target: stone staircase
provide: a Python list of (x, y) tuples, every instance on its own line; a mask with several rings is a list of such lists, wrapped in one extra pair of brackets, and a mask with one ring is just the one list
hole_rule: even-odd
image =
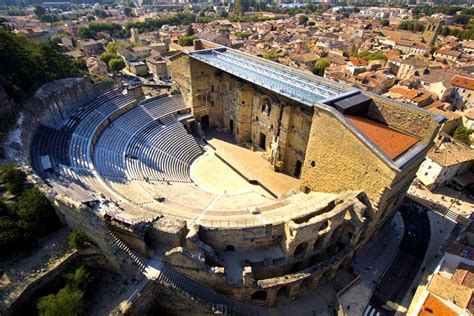
[(210, 305), (214, 311), (227, 315), (267, 315), (268, 311), (263, 307), (247, 304), (233, 299), (217, 292), (211, 288), (203, 284), (197, 282), (177, 272), (165, 264), (163, 264), (159, 276), (155, 281), (159, 283), (173, 288), (194, 300), (206, 305)]
[(128, 246), (119, 238), (118, 238), (111, 230), (110, 233), (114, 240), (117, 246), (128, 254), (138, 266), (140, 271), (144, 272), (147, 266), (148, 265), (149, 259), (147, 258), (142, 254), (132, 249)]
[(143, 255), (132, 249), (128, 246), (118, 237), (111, 231), (110, 232), (116, 245), (128, 254), (138, 266), (141, 272), (150, 280), (157, 283), (174, 289), (193, 300), (210, 307), (217, 313), (225, 315), (268, 315), (268, 311), (263, 307), (249, 304), (235, 300), (214, 290), (210, 287), (195, 281), (179, 273), (157, 258), (148, 259)]

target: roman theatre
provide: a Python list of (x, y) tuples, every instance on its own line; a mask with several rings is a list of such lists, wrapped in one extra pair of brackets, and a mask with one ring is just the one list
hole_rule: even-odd
[[(354, 256), (393, 216), (431, 145), (443, 119), (420, 109), (333, 82), (228, 48), (197, 40), (193, 51), (182, 51), (169, 58), (169, 70), (176, 88), (172, 94), (147, 99), (133, 92), (120, 89), (109, 83), (91, 83), (87, 78), (65, 79), (47, 84), (38, 90), (22, 120), (22, 144), (29, 158), (30, 176), (54, 204), (63, 221), (73, 228), (82, 229), (120, 269), (139, 269), (150, 281), (172, 287), (202, 303), (249, 315), (263, 306), (273, 306), (281, 296), (293, 299), (313, 290), (319, 283), (330, 281), (341, 267), (346, 267)], [(35, 110), (40, 104), (45, 110), (38, 114)]]

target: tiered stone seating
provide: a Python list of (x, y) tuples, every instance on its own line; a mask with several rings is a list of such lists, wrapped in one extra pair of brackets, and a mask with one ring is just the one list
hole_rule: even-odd
[(96, 148), (95, 153), (95, 166), (100, 172), (103, 177), (119, 180), (125, 180), (126, 178), (124, 167), (123, 154), (110, 150), (102, 148)]
[(90, 139), (86, 137), (73, 134), (71, 138), (69, 149), (69, 155), (72, 168), (73, 167), (87, 169), (89, 169), (93, 166), (89, 160), (90, 143)]
[(71, 162), (67, 153), (64, 149), (68, 147), (71, 139), (71, 132), (63, 130), (59, 130), (44, 126), (40, 126), (34, 136), (31, 150), (33, 165), (37, 170), (41, 170), (43, 168), (40, 164), (40, 157), (47, 154), (55, 163), (66, 164), (66, 165)]
[(65, 125), (64, 128), (71, 131), (75, 130), (78, 124), (91, 112), (104, 103), (122, 94), (119, 89), (110, 91), (109, 91), (99, 96), (92, 102), (88, 105), (84, 106), (74, 113)]
[(153, 100), (142, 105), (143, 109), (152, 117), (155, 119), (159, 119), (164, 117), (167, 115), (186, 109), (186, 105), (184, 104), (183, 99), (181, 95), (174, 95), (170, 96), (161, 98)]
[(182, 161), (187, 164), (189, 164), (196, 158), (202, 154), (202, 150), (191, 135), (189, 135), (181, 123), (176, 122), (169, 126), (168, 126), (161, 132), (154, 133), (147, 139), (148, 143)]

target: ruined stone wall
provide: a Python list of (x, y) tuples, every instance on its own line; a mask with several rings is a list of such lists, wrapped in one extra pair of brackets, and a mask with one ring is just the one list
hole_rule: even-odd
[(283, 170), (291, 175), (295, 175), (297, 162), (299, 161), (302, 165), (304, 164), (309, 137), (311, 129), (312, 113), (309, 108), (302, 106), (291, 106), (289, 107), (284, 107), (281, 123), (279, 144), (280, 142), (280, 160), (283, 161)]
[[(180, 80), (176, 83), (184, 90), (190, 90), (192, 95), (189, 99), (192, 105), (193, 114), (196, 120), (201, 121), (202, 116), (208, 116), (210, 126), (232, 133), (237, 142), (242, 143), (250, 141), (270, 155), (272, 141), (278, 133), (279, 123), (281, 119), (279, 145), (280, 143), (280, 153), (277, 159), (283, 162), (282, 170), (294, 176), (297, 161), (304, 163), (306, 147), (311, 127), (312, 110), (284, 97), (216, 69), (211, 66), (185, 56), (181, 56), (173, 62), (171, 67), (182, 74), (188, 72), (191, 76), (191, 80)], [(265, 145), (260, 147), (260, 134), (265, 135)]]
[(172, 288), (161, 285), (154, 282), (149, 282), (146, 286), (128, 307), (123, 310), (117, 310), (113, 315), (137, 316), (148, 315), (156, 315), (160, 314), (169, 315), (204, 315), (213, 314), (212, 310), (207, 306), (200, 304)]
[(264, 249), (274, 245), (278, 244), (278, 240), (277, 236), (282, 234), (282, 224), (278, 225), (273, 225), (244, 228), (223, 229), (219, 228), (202, 227), (199, 231), (199, 238), (217, 251), (222, 251), (226, 250), (227, 246), (234, 246), (236, 251), (240, 251)]
[(96, 248), (90, 248), (79, 251), (76, 251), (55, 267), (37, 279), (24, 289), (10, 306), (5, 315), (28, 315), (32, 313), (32, 311), (36, 311), (36, 301), (46, 293), (48, 292), (48, 289), (57, 289), (64, 285), (64, 274), (70, 272), (73, 268), (81, 265), (85, 265), (90, 268), (105, 267), (108, 265), (107, 261), (101, 253)]

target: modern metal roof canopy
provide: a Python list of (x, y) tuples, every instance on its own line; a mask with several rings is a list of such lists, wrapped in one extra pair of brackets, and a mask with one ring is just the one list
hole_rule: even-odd
[(346, 87), (315, 76), (307, 75), (302, 72), (273, 62), (258, 58), (227, 48), (215, 48), (188, 53), (190, 56), (202, 62), (263, 87), (307, 105), (312, 106), (316, 103), (321, 103), (328, 99), (332, 99), (340, 95), (358, 91), (348, 86)]

